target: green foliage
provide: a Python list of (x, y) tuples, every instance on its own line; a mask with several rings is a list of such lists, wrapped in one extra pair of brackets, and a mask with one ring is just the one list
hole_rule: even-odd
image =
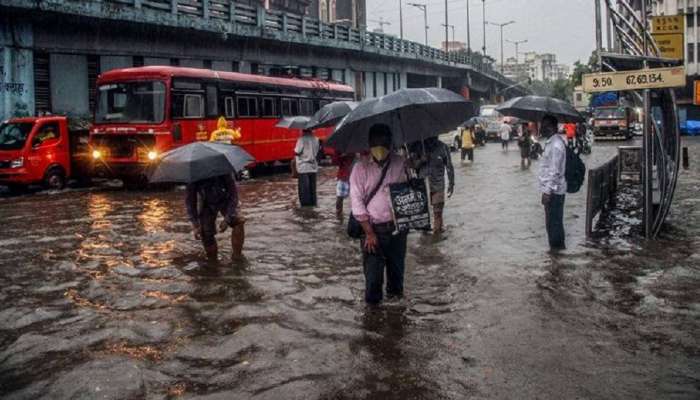
[(569, 79), (560, 79), (553, 82), (552, 85), (551, 96), (568, 102), (571, 102), (574, 87)]

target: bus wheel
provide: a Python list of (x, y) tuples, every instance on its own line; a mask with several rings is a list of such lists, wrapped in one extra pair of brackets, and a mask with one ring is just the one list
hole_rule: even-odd
[(44, 188), (52, 190), (62, 190), (65, 186), (66, 180), (65, 175), (60, 168), (53, 168), (47, 172), (44, 181)]

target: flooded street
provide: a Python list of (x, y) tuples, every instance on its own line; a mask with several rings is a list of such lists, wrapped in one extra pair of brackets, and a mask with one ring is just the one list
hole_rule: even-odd
[[(202, 263), (201, 245), (193, 238), (184, 209), (184, 190), (133, 192), (110, 188), (0, 198), (0, 396), (5, 399), (68, 398), (139, 399), (187, 398), (214, 399), (523, 399), (700, 398), (700, 158), (700, 140), (687, 140), (691, 156), (690, 170), (682, 171), (667, 229), (654, 244), (627, 237), (625, 229), (614, 230), (613, 236), (588, 243), (585, 238), (585, 190), (566, 197), (565, 222), (569, 250), (555, 257), (548, 255), (543, 213), (535, 187), (536, 161), (529, 171), (521, 171), (517, 145), (505, 154), (496, 143), (475, 150), (475, 163), (462, 165), (454, 152), (456, 190), (445, 209), (446, 235), (441, 241), (416, 232), (409, 236), (405, 299), (373, 309), (365, 308), (359, 245), (345, 237), (345, 224), (335, 217), (335, 170), (327, 167), (319, 178), (319, 206), (314, 209), (298, 209), (296, 182), (285, 173), (246, 181), (240, 188), (247, 233), (244, 261), (231, 262), (228, 235), (219, 235), (221, 264), (211, 269)], [(588, 167), (607, 161), (617, 151), (615, 143), (596, 145)]]

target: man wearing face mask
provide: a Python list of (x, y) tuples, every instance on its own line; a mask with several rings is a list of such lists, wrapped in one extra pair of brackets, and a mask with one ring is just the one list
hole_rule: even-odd
[(564, 204), (567, 185), (565, 173), (566, 167), (566, 151), (567, 141), (565, 135), (557, 133), (558, 120), (552, 116), (545, 116), (542, 121), (541, 132), (542, 136), (546, 138), (545, 150), (540, 163), (540, 168), (538, 176), (538, 183), (539, 189), (542, 194), (541, 201), (545, 211), (545, 219), (550, 248), (553, 252), (565, 249), (565, 235), (563, 221)]
[(389, 189), (389, 185), (407, 181), (405, 159), (401, 156), (392, 153), (392, 136), (390, 128), (382, 123), (371, 126), (369, 133), (370, 155), (364, 156), (355, 164), (350, 177), (350, 194), (352, 213), (362, 227), (365, 234), (361, 244), (363, 255), (363, 268), (366, 282), (365, 301), (369, 304), (378, 304), (383, 300), (384, 272), (386, 267), (387, 283), (386, 287), (387, 297), (403, 297), (403, 283), (406, 249), (406, 233), (392, 234), (395, 230), (393, 219)]

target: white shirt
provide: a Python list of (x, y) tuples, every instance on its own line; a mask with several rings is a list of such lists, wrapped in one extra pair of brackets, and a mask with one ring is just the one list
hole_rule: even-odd
[(318, 138), (317, 138), (311, 134), (307, 135), (303, 135), (297, 140), (294, 152), (297, 154), (295, 158), (297, 172), (301, 174), (310, 173), (317, 173), (318, 169), (318, 166), (316, 158), (320, 147)]
[(538, 176), (538, 188), (540, 192), (548, 194), (565, 194), (567, 187), (565, 176), (566, 160), (566, 140), (564, 135), (560, 134), (554, 134), (546, 142), (543, 156), (540, 162), (540, 166)]
[(510, 140), (510, 137), (512, 129), (509, 124), (503, 123), (500, 129), (500, 136), (502, 140)]

